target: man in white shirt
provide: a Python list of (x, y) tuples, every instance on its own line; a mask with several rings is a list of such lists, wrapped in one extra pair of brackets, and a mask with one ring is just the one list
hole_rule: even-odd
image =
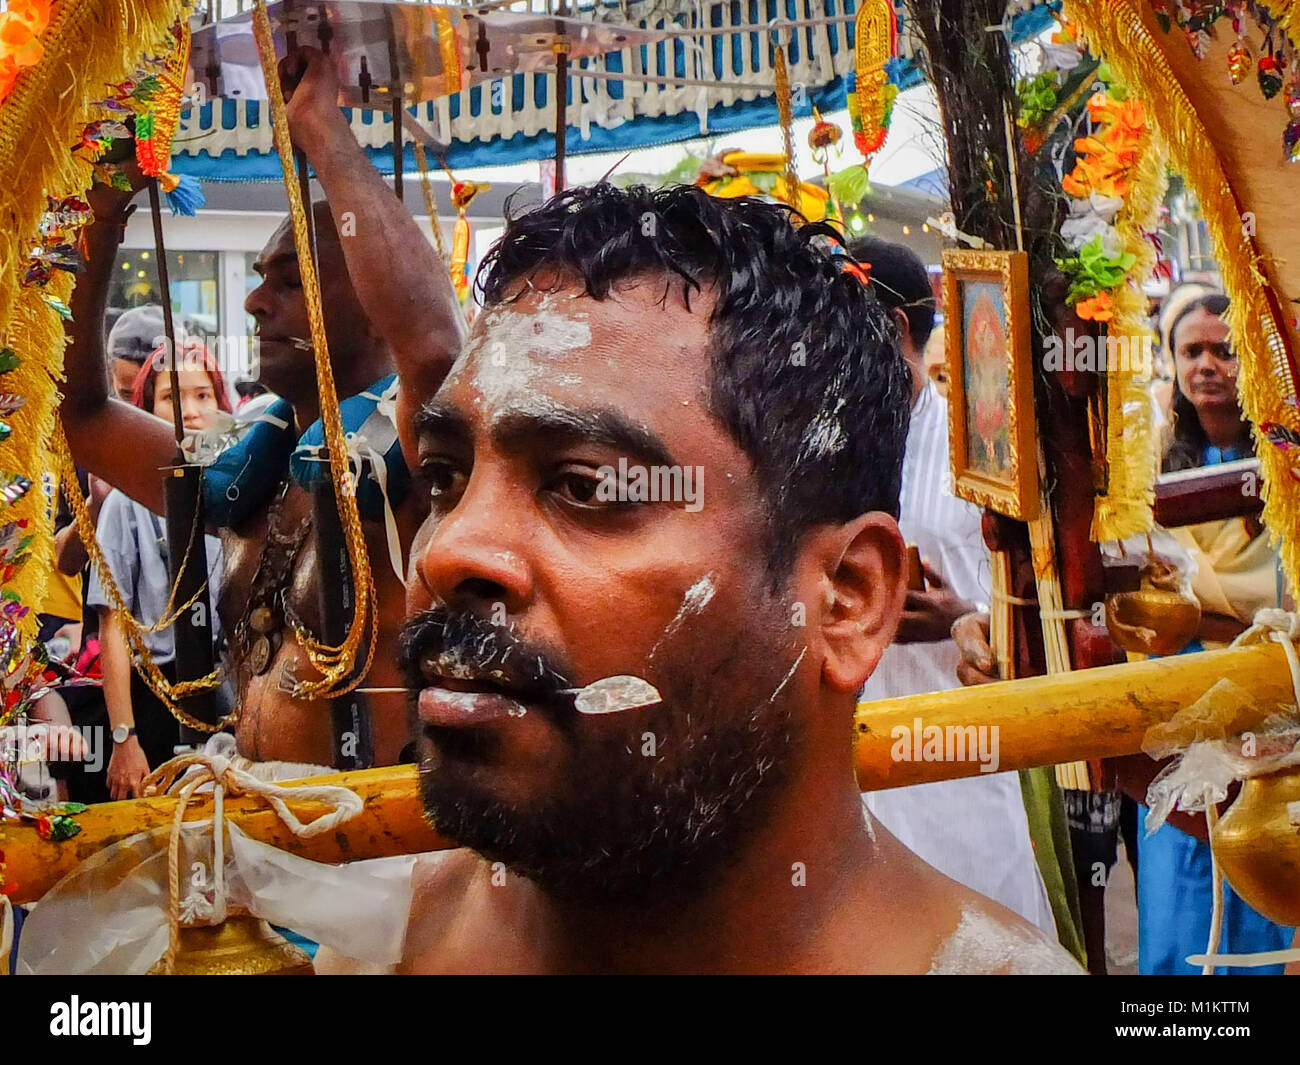
[[(906, 542), (919, 548), (929, 590), (909, 592), (898, 634), (861, 692), (865, 701), (957, 688), (959, 653), (949, 634), (953, 621), (989, 598), (989, 556), (982, 537), (980, 510), (952, 494), (949, 461), (947, 403), (925, 373), (922, 354), (934, 324), (934, 299), (926, 267), (910, 248), (867, 236), (851, 243), (849, 250), (868, 270), (871, 286), (897, 323), (902, 352), (913, 374), (913, 404), (903, 466), (899, 526)], [(1055, 938), (1056, 930), (1047, 893), (1035, 860), (1018, 775), (990, 772), (959, 780), (938, 782), (863, 794), (864, 805), (907, 847), (947, 876), (1003, 904)]]

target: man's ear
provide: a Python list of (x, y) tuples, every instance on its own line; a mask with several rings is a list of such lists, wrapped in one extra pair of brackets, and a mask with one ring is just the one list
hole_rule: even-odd
[(910, 324), (906, 312), (901, 308), (891, 308), (890, 314), (898, 330), (900, 340), (905, 348), (911, 346), (910, 341)]
[(823, 678), (836, 691), (856, 693), (874, 670), (884, 650), (892, 641), (902, 610), (906, 592), (906, 550), (895, 520), (882, 512), (865, 513), (847, 524), (822, 529), (814, 534), (818, 582), (822, 590), (817, 622), (824, 650)]

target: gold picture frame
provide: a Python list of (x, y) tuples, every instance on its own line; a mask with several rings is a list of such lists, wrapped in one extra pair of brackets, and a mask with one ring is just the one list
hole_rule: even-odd
[(954, 491), (958, 497), (1020, 521), (1032, 521), (1040, 510), (1030, 341), (1027, 256), (1024, 252), (956, 249), (943, 252), (945, 352), (949, 377), (949, 442)]

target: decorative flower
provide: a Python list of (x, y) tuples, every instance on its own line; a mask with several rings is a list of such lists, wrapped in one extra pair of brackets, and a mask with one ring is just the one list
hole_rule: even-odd
[(1044, 69), (1053, 71), (1068, 72), (1074, 69), (1082, 60), (1082, 51), (1074, 43), (1060, 43), (1054, 42), (1042, 44)]
[[(1118, 231), (1103, 218), (1091, 210), (1090, 200), (1075, 200), (1071, 207), (1071, 216), (1061, 225), (1061, 235), (1070, 250), (1077, 252), (1096, 236), (1100, 238), (1103, 251), (1109, 256), (1119, 256), (1124, 248)], [(1082, 209), (1076, 212), (1075, 205)]]
[(1089, 198), (1088, 209), (1102, 220), (1108, 223), (1112, 222), (1124, 204), (1123, 197), (1108, 197), (1093, 191)]
[(0, 103), (9, 96), (22, 68), (34, 65), (43, 57), (44, 50), (39, 38), (49, 24), (51, 0), (11, 0), (6, 11), (0, 14)]
[(1103, 291), (1090, 298), (1079, 302), (1075, 308), (1075, 312), (1081, 319), (1102, 322), (1108, 322), (1114, 317), (1114, 307), (1108, 292)]

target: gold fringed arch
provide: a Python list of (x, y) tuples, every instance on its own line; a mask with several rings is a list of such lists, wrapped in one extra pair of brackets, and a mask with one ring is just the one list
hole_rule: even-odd
[[(1139, 0), (1069, 0), (1064, 13), (1078, 23), (1090, 46), (1146, 104), (1148, 116), (1168, 150), (1170, 163), (1195, 191), (1216, 250), (1225, 289), (1233, 304), (1228, 320), (1240, 367), (1239, 390), (1243, 409), (1254, 425), (1265, 486), (1264, 523), (1282, 542), (1283, 569), (1293, 593), (1300, 585), (1300, 452), (1279, 447), (1266, 436), (1266, 428), (1300, 435), (1300, 419), (1295, 382), (1300, 345), (1292, 296), (1300, 293), (1300, 221), (1294, 213), (1294, 194), (1300, 166), (1286, 161), (1281, 142), (1288, 115), (1278, 102), (1265, 102), (1251, 79), (1234, 87), (1226, 72), (1231, 33), (1205, 38), (1203, 58), (1195, 58), (1184, 34), (1176, 27), (1164, 33), (1151, 6)], [(1300, 3), (1272, 4), (1273, 13), (1293, 40), (1300, 25)]]
[(29, 638), (35, 635), (36, 621), (51, 565), (53, 536), (49, 505), (39, 483), (42, 472), (57, 468), (49, 457), (49, 445), (63, 372), (64, 328), (62, 316), (47, 296), (66, 306), (72, 290), (73, 276), (58, 270), (45, 287), (22, 285), (29, 250), (49, 197), (83, 196), (92, 179), (91, 165), (74, 157), (70, 149), (77, 131), (96, 117), (89, 104), (104, 97), (107, 87), (123, 80), (137, 67), (147, 42), (162, 40), (187, 5), (181, 0), (57, 0), (49, 27), (40, 38), (45, 52), (38, 63), (23, 70), (0, 110), (0, 328), (4, 342), (23, 361), (3, 378), (3, 392), (25, 396), (25, 405), (8, 419), (14, 432), (0, 446), (0, 473), (19, 473), (37, 482), (30, 491), (0, 514), (0, 522), (27, 520), (33, 556), (15, 572), (2, 591), (31, 609), (21, 626)]

